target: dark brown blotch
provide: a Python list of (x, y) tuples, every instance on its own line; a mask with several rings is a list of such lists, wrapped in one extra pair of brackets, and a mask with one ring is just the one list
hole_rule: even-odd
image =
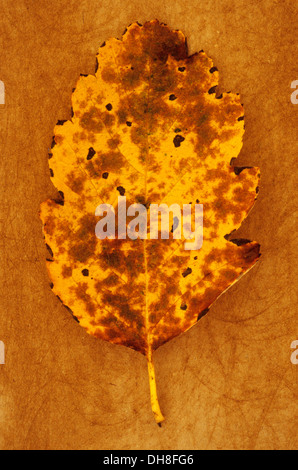
[(180, 147), (181, 143), (186, 139), (184, 137), (178, 134), (177, 134), (173, 140), (174, 146), (177, 147), (175, 148)]
[[(242, 238), (244, 239), (230, 239), (229, 241), (237, 245), (237, 246), (241, 246), (252, 242), (250, 241), (252, 240), (246, 239)], [(227, 236), (223, 237), (226, 238), (226, 237)]]
[(53, 136), (52, 139), (51, 145), (51, 149), (53, 149), (56, 144), (55, 136)]
[(93, 147), (90, 147), (88, 151), (87, 160), (91, 160), (96, 153), (96, 152)]
[(46, 247), (51, 257), (53, 258), (53, 252), (50, 246), (46, 243)]
[(123, 186), (118, 186), (117, 189), (122, 197), (123, 196), (125, 195), (125, 188), (121, 187)]
[(120, 141), (119, 137), (112, 137), (114, 138), (108, 139), (107, 143), (110, 149), (116, 149), (120, 143)]
[(209, 312), (209, 308), (210, 307), (206, 308), (199, 313), (197, 318), (197, 322), (198, 321)]
[(182, 274), (182, 275), (184, 278), (188, 276), (188, 275), (192, 273), (192, 269), (188, 267)]
[(243, 170), (252, 168), (253, 167), (245, 166), (243, 167), (234, 167), (233, 170), (234, 168), (234, 173), (237, 175), (239, 175)]
[(52, 200), (57, 204), (63, 206), (64, 206), (64, 193), (62, 191), (58, 191), (58, 197)]
[(62, 273), (62, 277), (65, 278), (69, 278), (72, 274), (72, 268), (68, 266), (64, 265), (61, 272)]
[(143, 48), (144, 52), (150, 56), (155, 61), (160, 61), (164, 63), (166, 62), (169, 54), (177, 60), (187, 59), (188, 54), (186, 41), (182, 39), (175, 31), (171, 31), (167, 26), (162, 24), (157, 21), (145, 23), (143, 27), (145, 33), (142, 38)]
[(214, 94), (216, 91), (217, 85), (216, 85), (212, 87), (208, 90), (208, 94)]
[(76, 177), (74, 172), (72, 172), (68, 175), (66, 183), (70, 188), (71, 190), (77, 194), (80, 194), (82, 191), (84, 187), (84, 178), (82, 177)]
[(80, 120), (80, 125), (85, 129), (92, 132), (101, 132), (103, 128), (103, 126), (102, 119), (103, 119), (102, 115), (99, 111), (95, 106), (92, 106), (89, 111), (85, 112)]

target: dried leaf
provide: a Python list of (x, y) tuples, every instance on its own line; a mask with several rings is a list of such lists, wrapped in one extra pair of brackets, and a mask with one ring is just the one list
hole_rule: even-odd
[[(53, 291), (70, 310), (87, 332), (101, 339), (133, 348), (147, 356), (152, 407), (157, 424), (163, 420), (157, 398), (152, 353), (161, 345), (193, 326), (216, 299), (244, 273), (253, 266), (259, 256), (259, 243), (243, 240), (229, 240), (229, 234), (239, 227), (254, 203), (259, 174), (258, 168), (237, 168), (231, 165), (241, 149), (244, 126), (243, 109), (238, 95), (229, 92), (217, 97), (218, 71), (204, 52), (189, 56), (184, 35), (156, 21), (131, 25), (121, 40), (111, 39), (102, 45), (97, 56), (98, 67), (95, 75), (81, 76), (72, 95), (73, 118), (56, 124), (50, 159), (50, 170), (53, 183), (59, 191), (56, 200), (49, 200), (42, 204), (41, 211), (45, 237), (50, 253), (47, 263)], [(179, 204), (202, 203), (204, 208), (204, 240), (201, 250), (189, 251), (184, 249), (184, 240), (98, 239), (95, 235), (95, 226), (99, 219), (95, 215), (95, 208), (102, 203), (113, 204), (116, 211), (119, 193), (127, 197), (127, 205), (140, 202), (148, 209), (151, 203)]]

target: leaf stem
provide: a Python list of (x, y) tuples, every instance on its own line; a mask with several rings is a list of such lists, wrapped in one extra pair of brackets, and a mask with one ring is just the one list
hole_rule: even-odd
[(157, 395), (156, 382), (154, 365), (152, 360), (152, 356), (151, 351), (148, 355), (148, 367), (149, 381), (150, 389), (151, 405), (154, 416), (157, 424), (160, 425), (161, 422), (165, 420), (161, 412), (159, 404)]

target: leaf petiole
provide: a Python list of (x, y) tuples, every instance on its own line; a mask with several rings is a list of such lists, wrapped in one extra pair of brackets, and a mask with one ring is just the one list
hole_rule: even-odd
[(152, 359), (152, 355), (150, 354), (148, 358), (148, 367), (149, 381), (150, 389), (151, 405), (154, 416), (157, 424), (160, 425), (161, 422), (165, 419), (161, 412), (159, 404), (157, 395), (156, 382), (155, 372), (154, 365)]

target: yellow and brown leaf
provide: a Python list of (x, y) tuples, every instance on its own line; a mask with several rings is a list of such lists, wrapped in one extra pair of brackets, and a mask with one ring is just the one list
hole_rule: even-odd
[[(227, 92), (217, 97), (218, 71), (204, 52), (189, 56), (184, 35), (156, 21), (149, 21), (142, 26), (136, 23), (129, 27), (121, 40), (109, 39), (99, 50), (97, 57), (98, 66), (95, 75), (81, 76), (72, 95), (72, 120), (56, 124), (49, 163), (53, 183), (59, 192), (56, 200), (49, 200), (42, 204), (41, 211), (45, 237), (51, 256), (47, 263), (54, 291), (87, 331), (98, 338), (133, 348), (146, 356), (149, 363), (149, 374), (154, 382), (152, 352), (164, 343), (193, 326), (220, 294), (252, 266), (259, 256), (259, 245), (255, 242), (230, 242), (227, 235), (238, 228), (254, 204), (259, 175), (259, 168), (236, 168), (230, 164), (240, 153), (244, 129), (243, 110), (239, 95)], [(95, 226), (99, 219), (93, 214), (100, 203), (114, 204), (116, 212), (119, 194), (127, 196), (127, 205), (137, 202), (148, 208), (153, 203), (204, 204), (204, 240), (201, 250), (187, 252), (184, 248), (184, 239), (154, 240), (98, 240), (95, 235)], [(153, 410), (158, 422), (162, 420), (154, 387), (150, 382)]]

